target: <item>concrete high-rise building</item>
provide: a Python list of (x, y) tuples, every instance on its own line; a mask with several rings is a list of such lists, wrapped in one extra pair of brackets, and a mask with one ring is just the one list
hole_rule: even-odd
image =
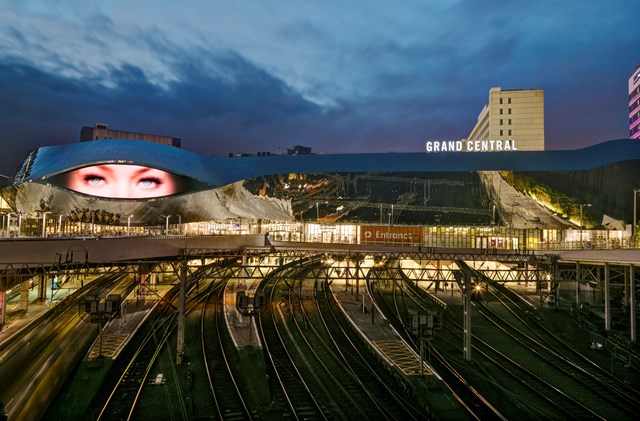
[(629, 93), (629, 112), (630, 134), (630, 139), (640, 139), (640, 64), (637, 64), (634, 72), (628, 81)]
[(182, 139), (157, 135), (139, 133), (119, 130), (109, 129), (107, 124), (95, 124), (94, 127), (83, 126), (81, 129), (80, 141), (91, 141), (111, 139), (122, 139), (139, 140), (172, 146), (180, 148)]
[[(544, 150), (544, 90), (503, 90), (497, 86), (489, 91), (489, 102), (483, 108), (479, 116), (477, 123), (467, 138), (467, 142), (479, 140), (492, 141), (511, 141), (510, 145), (515, 145), (516, 150)], [(472, 150), (481, 151), (479, 149), (465, 146), (463, 150)], [(497, 142), (491, 142), (490, 145), (497, 145)]]

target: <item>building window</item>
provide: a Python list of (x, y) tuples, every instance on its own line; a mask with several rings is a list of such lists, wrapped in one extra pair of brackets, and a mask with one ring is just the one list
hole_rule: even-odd
[(500, 136), (503, 136), (503, 130), (500, 130)]
[(508, 131), (508, 136), (511, 136), (512, 135), (512, 131), (510, 128)]
[(503, 125), (503, 119), (500, 119), (500, 125)]
[(504, 114), (503, 113), (503, 109), (501, 107), (500, 111), (500, 115)]
[(511, 114), (511, 108), (508, 109), (508, 114)]
[(501, 104), (503, 104), (503, 100), (501, 97), (499, 100), (500, 105)]
[(511, 104), (511, 98), (508, 98), (508, 104)]
[(511, 125), (512, 124), (512, 120), (510, 119), (508, 119), (508, 124)]

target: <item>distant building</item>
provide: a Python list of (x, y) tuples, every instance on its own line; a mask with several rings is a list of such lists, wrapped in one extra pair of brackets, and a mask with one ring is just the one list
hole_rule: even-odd
[(94, 127), (83, 126), (81, 129), (80, 141), (91, 141), (111, 139), (122, 139), (139, 140), (173, 146), (179, 148), (181, 147), (181, 139), (177, 138), (150, 134), (145, 134), (119, 130), (109, 129), (107, 124), (95, 124)]
[(640, 64), (639, 64), (630, 78), (628, 82), (629, 96), (629, 112), (630, 134), (630, 139), (640, 139)]
[(287, 149), (287, 155), (311, 155), (312, 153), (312, 148), (307, 147), (299, 145), (297, 145), (292, 148), (294, 149)]
[(240, 157), (259, 156), (257, 157), (272, 156), (271, 152), (265, 151), (260, 151), (255, 154), (257, 155), (253, 155), (249, 153), (239, 152), (230, 152), (228, 153), (228, 157)]
[[(485, 140), (498, 141), (512, 141), (518, 151), (529, 151), (544, 150), (544, 90), (503, 90), (496, 86), (489, 91), (489, 102), (483, 108), (478, 118), (478, 122), (468, 136), (467, 141)], [(473, 150), (463, 146), (463, 150)]]

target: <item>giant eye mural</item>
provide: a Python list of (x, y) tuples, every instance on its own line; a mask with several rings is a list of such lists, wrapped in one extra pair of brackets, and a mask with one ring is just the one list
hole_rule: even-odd
[(169, 219), (190, 222), (244, 218), (292, 220), (291, 208), (286, 201), (264, 199), (251, 194), (243, 188), (235, 160), (203, 155), (156, 143), (120, 139), (78, 143), (40, 148), (31, 152), (18, 168), (9, 186), (2, 191), (2, 195), (17, 213), (35, 218), (46, 213), (50, 219), (59, 218), (63, 221), (111, 224), (160, 225)]
[(138, 199), (163, 197), (185, 192), (195, 184), (184, 177), (178, 176), (163, 170), (138, 165), (105, 164), (85, 167), (62, 174), (54, 182), (72, 191), (98, 197), (118, 199)]

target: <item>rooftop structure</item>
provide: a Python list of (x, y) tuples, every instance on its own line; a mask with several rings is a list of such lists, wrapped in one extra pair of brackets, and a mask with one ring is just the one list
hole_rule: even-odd
[(94, 127), (83, 126), (81, 129), (80, 142), (113, 139), (124, 139), (139, 140), (149, 142), (158, 143), (179, 148), (181, 147), (181, 139), (172, 137), (150, 134), (146, 134), (120, 130), (109, 129), (107, 124), (95, 124)]

